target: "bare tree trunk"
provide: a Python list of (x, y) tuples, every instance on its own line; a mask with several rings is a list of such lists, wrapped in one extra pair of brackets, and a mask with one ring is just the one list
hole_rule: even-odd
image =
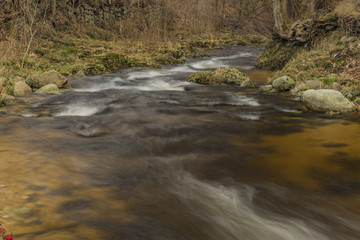
[(52, 16), (55, 16), (56, 14), (57, 0), (52, 0)]
[(316, 17), (316, 0), (311, 0), (311, 16), (314, 21)]
[(283, 19), (284, 21), (285, 19), (285, 21), (289, 19), (288, 10), (288, 0), (281, 0), (281, 12)]
[[(275, 26), (275, 32), (280, 38), (284, 39), (288, 39), (288, 33), (287, 35), (284, 30), (284, 26), (283, 11), (282, 13), (283, 7), (283, 1), (285, 0), (273, 0), (273, 10)], [(284, 1), (287, 2), (287, 0)]]

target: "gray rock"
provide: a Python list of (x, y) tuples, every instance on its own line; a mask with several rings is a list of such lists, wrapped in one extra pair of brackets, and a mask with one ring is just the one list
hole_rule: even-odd
[(305, 83), (302, 83), (300, 84), (291, 90), (292, 95), (295, 96), (301, 96), (304, 91), (307, 90), (308, 90), (308, 89)]
[(351, 100), (353, 100), (358, 96), (360, 95), (360, 92), (356, 87), (352, 86), (342, 86), (339, 91), (347, 98)]
[(84, 70), (82, 70), (78, 71), (75, 75), (77, 77), (85, 77), (85, 73)]
[(247, 88), (252, 87), (256, 87), (256, 83), (249, 79), (250, 80), (245, 80), (245, 81), (241, 83), (240, 87), (243, 87)]
[(49, 84), (47, 85), (46, 85), (36, 91), (36, 93), (41, 94), (59, 94), (60, 92), (58, 86), (54, 84)]
[(81, 123), (81, 124), (76, 125), (73, 130), (74, 133), (80, 136), (87, 138), (91, 138), (98, 137), (104, 135), (108, 133), (108, 130), (105, 128), (101, 126), (98, 126), (85, 123)]
[(22, 218), (28, 218), (32, 215), (33, 211), (33, 209), (28, 207), (22, 206), (23, 207), (19, 207), (11, 209), (10, 210), (9, 212), (12, 214)]
[(302, 100), (307, 108), (310, 110), (318, 112), (329, 112), (342, 113), (354, 111), (356, 110), (356, 106), (343, 96), (339, 91), (327, 89), (320, 90), (308, 90), (304, 92), (302, 96)]
[(13, 80), (15, 83), (21, 81), (25, 81), (25, 79), (19, 76), (16, 76)]
[(24, 82), (26, 81), (17, 81), (16, 83), (15, 81), (14, 90), (14, 95), (15, 97), (19, 97), (28, 95), (32, 94), (32, 89)]
[(58, 86), (59, 88), (64, 87), (67, 83), (67, 82), (66, 78), (57, 72), (53, 70), (41, 74), (35, 74), (31, 76), (26, 79), (26, 83), (33, 88), (37, 88), (38, 89), (46, 85), (50, 84), (54, 84)]
[(271, 85), (262, 85), (264, 86), (260, 86), (259, 89), (261, 91), (266, 91), (267, 92), (272, 90), (273, 88), (273, 86)]
[(25, 103), (26, 102), (22, 100), (14, 97), (15, 96), (6, 95), (8, 94), (3, 94), (2, 96), (2, 100), (5, 104), (6, 105), (13, 105), (21, 103)]
[(277, 79), (276, 79), (272, 82), (272, 86), (278, 91), (285, 91), (289, 90), (295, 86), (295, 83), (293, 79), (287, 76), (284, 76)]
[(316, 89), (314, 90), (322, 89), (324, 87), (323, 83), (319, 80), (308, 80), (310, 81), (306, 81), (305, 85), (307, 89)]

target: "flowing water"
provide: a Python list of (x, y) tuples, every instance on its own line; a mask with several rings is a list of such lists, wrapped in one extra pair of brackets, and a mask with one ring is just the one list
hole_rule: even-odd
[(233, 86), (204, 86), (185, 82), (185, 77), (194, 72), (225, 66), (240, 66), (258, 83), (265, 82), (270, 73), (253, 69), (254, 63), (260, 49), (244, 47), (228, 47), (223, 50), (211, 51), (211, 57), (190, 59), (184, 65), (166, 66), (158, 70), (140, 69), (124, 70), (117, 73), (70, 80), (73, 89), (56, 96), (36, 95), (29, 97), (30, 105), (3, 108), (0, 117), (0, 194), (0, 215), (5, 227), (10, 228), (17, 239), (61, 239), (197, 240), (360, 240), (360, 127), (358, 114), (339, 116), (329, 116), (307, 112), (302, 104), (282, 95), (261, 93), (256, 89), (243, 89)]

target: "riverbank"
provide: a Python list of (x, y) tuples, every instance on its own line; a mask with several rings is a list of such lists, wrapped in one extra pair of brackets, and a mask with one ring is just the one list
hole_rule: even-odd
[[(221, 67), (253, 67), (261, 48), (228, 46), (221, 50), (212, 50), (211, 57), (187, 59), (185, 64), (163, 67), (159, 69), (130, 69), (115, 73), (78, 78), (71, 81), (72, 90), (58, 95), (32, 95), (25, 98), (30, 104), (1, 108), (0, 130), (2, 170), (0, 181), (7, 188), (1, 189), (0, 216), (6, 217), (6, 224), (13, 232), (15, 240), (72, 239), (149, 239), (230, 240), (225, 236), (243, 236), (249, 232), (258, 233), (258, 223), (243, 224), (243, 216), (255, 217), (271, 225), (281, 224), (281, 231), (266, 234), (269, 238), (282, 239), (303, 229), (296, 240), (324, 239), (350, 240), (359, 236), (360, 211), (358, 207), (360, 196), (357, 183), (360, 177), (358, 166), (360, 151), (358, 147), (360, 126), (358, 114), (351, 114), (338, 117), (325, 117), (321, 114), (307, 112), (301, 103), (280, 94), (263, 94), (254, 89), (222, 85), (206, 86), (184, 82), (185, 78), (193, 73)], [(212, 230), (220, 229), (217, 219), (234, 224), (215, 235)], [(330, 237), (316, 238), (309, 237), (310, 230)], [(242, 209), (244, 202), (250, 204), (246, 211), (239, 214), (231, 209)], [(266, 219), (253, 214), (258, 211), (265, 212)], [(267, 239), (262, 235), (254, 235), (253, 239)], [(288, 225), (295, 220), (303, 225)], [(216, 221), (209, 220), (209, 212)]]
[[(295, 22), (289, 29), (288, 39), (284, 40), (275, 39), (273, 42), (269, 43), (257, 62), (257, 67), (266, 68), (279, 71), (270, 79), (269, 84), (273, 85), (273, 81), (284, 76), (291, 78), (294, 82), (292, 86), (286, 89), (290, 91), (296, 98), (301, 99), (305, 91), (310, 90), (330, 89), (339, 92), (349, 100), (357, 105), (360, 105), (360, 63), (359, 59), (360, 53), (360, 43), (359, 28), (360, 10), (354, 1), (343, 1), (336, 6), (332, 11), (325, 14), (314, 19), (308, 19)], [(274, 89), (268, 88), (273, 91)]]
[[(34, 49), (24, 63), (23, 67), (19, 66), (21, 55), (15, 55), (10, 59), (3, 60), (0, 65), (0, 86), (1, 94), (0, 101), (2, 105), (6, 104), (6, 98), (10, 99), (9, 103), (17, 102), (11, 97), (5, 96), (5, 94), (11, 96), (23, 96), (37, 91), (42, 87), (55, 82), (51, 80), (44, 80), (48, 84), (38, 85), (39, 84), (32, 85), (28, 79), (37, 74), (42, 74), (54, 70), (62, 75), (66, 77), (75, 76), (80, 77), (88, 75), (93, 75), (111, 73), (123, 68), (142, 67), (158, 68), (162, 65), (166, 65), (183, 63), (187, 57), (193, 57), (204, 56), (203, 50), (220, 48), (224, 45), (242, 45), (259, 46), (264, 45), (268, 42), (268, 38), (258, 35), (243, 35), (221, 34), (217, 36), (209, 35), (195, 36), (183, 36), (172, 40), (148, 43), (137, 41), (100, 41), (95, 39), (81, 38), (76, 38), (72, 36), (64, 36), (43, 42), (40, 47)], [(16, 94), (15, 87), (16, 82), (23, 82), (20, 94)], [(66, 87), (65, 84), (56, 84), (58, 88)]]

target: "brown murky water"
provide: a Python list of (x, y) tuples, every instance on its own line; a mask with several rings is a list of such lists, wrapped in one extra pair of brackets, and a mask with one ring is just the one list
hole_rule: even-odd
[[(143, 69), (124, 71), (116, 74), (72, 80), (73, 90), (58, 96), (31, 97), (29, 106), (10, 107), (0, 114), (0, 161), (2, 170), (0, 174), (0, 215), (5, 227), (12, 230), (16, 239), (179, 239), (304, 240), (314, 239), (319, 240), (360, 239), (360, 205), (360, 127), (358, 114), (331, 117), (307, 112), (301, 104), (283, 96), (258, 93), (257, 89), (242, 89), (226, 86), (213, 87), (184, 83), (184, 77), (192, 72), (222, 66), (252, 66), (259, 49), (233, 47), (220, 51), (209, 58), (194, 59), (183, 65), (154, 70)], [(269, 76), (266, 72), (249, 71), (261, 83)]]

